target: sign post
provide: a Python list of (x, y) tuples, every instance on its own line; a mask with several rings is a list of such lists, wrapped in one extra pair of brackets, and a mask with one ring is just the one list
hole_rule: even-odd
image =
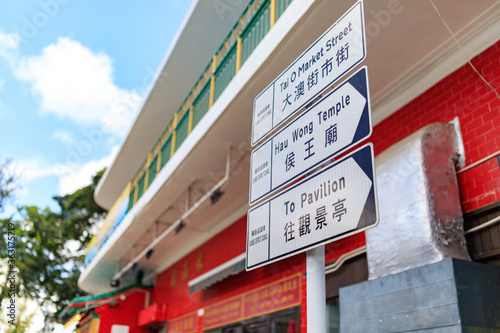
[(365, 31), (363, 5), (362, 1), (358, 1), (280, 75), (261, 93), (255, 98), (253, 112), (252, 146), (256, 145), (259, 141), (296, 112), (305, 106), (326, 89), (337, 81), (366, 58)]
[[(373, 145), (368, 144), (278, 193), (281, 188), (332, 159), (338, 154), (370, 136), (372, 131), (367, 70), (365, 66), (254, 150), (251, 157), (249, 205), (260, 203), (250, 209), (247, 215), (247, 248), (246, 269), (250, 270), (307, 250), (307, 321), (308, 331), (316, 333), (326, 333), (325, 270), (325, 244), (375, 226), (378, 222), (378, 213), (375, 182)], [(366, 58), (366, 48), (363, 4), (361, 0), (355, 4), (261, 93), (255, 98), (253, 111), (252, 142), (254, 146), (345, 75)]]
[(371, 114), (369, 100), (368, 74), (367, 67), (363, 67), (335, 89), (254, 150), (251, 156), (250, 188), (249, 203), (253, 204), (273, 192), (308, 172), (358, 142), (370, 136), (372, 132)]
[(247, 257), (246, 264), (248, 270), (256, 268), (354, 234), (375, 226), (378, 221), (374, 167), (373, 148), (372, 144), (368, 144), (332, 164), (320, 170), (274, 196), (262, 202), (249, 210), (247, 220)]
[(326, 306), (325, 297), (326, 293), (325, 270), (325, 248), (323, 244), (322, 246), (306, 251), (306, 264), (307, 278), (306, 282), (307, 302), (307, 328), (309, 332), (326, 333)]

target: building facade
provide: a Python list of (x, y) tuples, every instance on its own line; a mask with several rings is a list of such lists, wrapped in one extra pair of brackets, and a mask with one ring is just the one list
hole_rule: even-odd
[[(286, 68), (352, 6), (356, 1), (290, 0), (256, 0), (248, 1), (198, 0), (192, 6), (164, 60), (138, 116), (112, 165), (108, 168), (95, 194), (96, 203), (110, 210), (102, 228), (90, 244), (79, 287), (93, 295), (75, 299), (60, 316), (66, 322), (77, 320), (79, 332), (307, 332), (306, 254), (301, 253), (253, 270), (246, 271), (248, 193), (249, 189), (253, 100)], [(500, 244), (500, 40), (500, 5), (496, 0), (445, 2), (390, 0), (363, 3), (367, 57), (361, 65), (368, 66), (373, 132), (369, 140), (374, 146), (380, 221), (375, 228), (325, 244), (327, 324), (329, 332), (397, 331), (416, 330), (466, 331), (473, 328), (499, 330), (498, 289)], [(469, 295), (456, 286), (468, 285)], [(478, 303), (471, 309), (466, 308), (472, 301)]]

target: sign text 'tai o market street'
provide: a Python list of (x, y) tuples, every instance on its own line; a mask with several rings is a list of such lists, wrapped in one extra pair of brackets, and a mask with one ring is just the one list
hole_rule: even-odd
[(276, 127), (332, 84), (354, 67), (365, 59), (366, 55), (363, 9), (363, 2), (359, 1), (352, 7), (273, 82), (260, 94), (255, 98), (253, 112), (252, 141), (253, 146)]
[(365, 139), (371, 135), (372, 129), (367, 68), (363, 67), (335, 89), (253, 151), (251, 157), (250, 188), (249, 201), (251, 205), (276, 190), (344, 150)]

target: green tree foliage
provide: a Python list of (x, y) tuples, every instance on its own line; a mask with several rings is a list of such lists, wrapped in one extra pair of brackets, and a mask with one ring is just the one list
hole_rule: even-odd
[(11, 199), (16, 188), (15, 183), (15, 178), (11, 168), (11, 164), (10, 160), (0, 160), (0, 212), (2, 212), (4, 208), (4, 204), (10, 199)]
[(93, 197), (96, 188), (105, 170), (103, 169), (94, 176), (91, 184), (76, 191), (74, 193), (63, 196), (57, 196), (53, 198), (59, 205), (61, 209), (60, 217), (66, 224), (63, 229), (68, 233), (66, 238), (79, 241), (85, 248), (92, 237), (92, 230), (100, 220), (101, 221), (105, 216), (107, 212), (96, 204)]
[(36, 312), (28, 310), (28, 302), (25, 298), (18, 301), (16, 325), (12, 325), (8, 323), (9, 317), (2, 316), (0, 320), (1, 325), (4, 333), (24, 333), (33, 331), (33, 319)]
[[(94, 203), (93, 196), (96, 187), (105, 170), (101, 170), (93, 178), (91, 184), (72, 193), (64, 196), (54, 197), (60, 208), (59, 212), (52, 211), (48, 208), (42, 209), (35, 206), (27, 206), (19, 208), (20, 219), (14, 221), (10, 219), (2, 221), (2, 231), (6, 230), (8, 222), (13, 222), (16, 226), (17, 241), (16, 250), (16, 267), (18, 271), (19, 295), (30, 299), (36, 299), (47, 316), (53, 315), (53, 308), (58, 313), (75, 297), (85, 295), (82, 291), (78, 289), (77, 284), (84, 258), (86, 246), (92, 237), (92, 230), (106, 216), (106, 212)], [(0, 244), (0, 254), (3, 259), (7, 258), (6, 244)], [(6, 296), (3, 287), (0, 301)], [(2, 238), (0, 242), (6, 242)]]

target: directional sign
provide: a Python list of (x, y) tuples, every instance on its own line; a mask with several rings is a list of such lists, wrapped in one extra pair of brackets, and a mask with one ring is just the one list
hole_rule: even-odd
[(252, 204), (323, 162), (371, 135), (372, 131), (367, 68), (363, 67), (338, 87), (280, 131), (253, 151), (251, 159), (250, 188), (249, 202)]
[(355, 151), (327, 168), (323, 169), (249, 211), (247, 218), (247, 271), (281, 259), (356, 233), (375, 226), (378, 222), (378, 213), (374, 172), (373, 146), (368, 144)]
[(316, 96), (365, 59), (366, 53), (363, 6), (362, 0), (358, 2), (350, 9), (297, 59), (272, 83), (260, 94), (255, 98), (253, 113), (252, 142), (253, 146), (282, 122), (311, 101)]

